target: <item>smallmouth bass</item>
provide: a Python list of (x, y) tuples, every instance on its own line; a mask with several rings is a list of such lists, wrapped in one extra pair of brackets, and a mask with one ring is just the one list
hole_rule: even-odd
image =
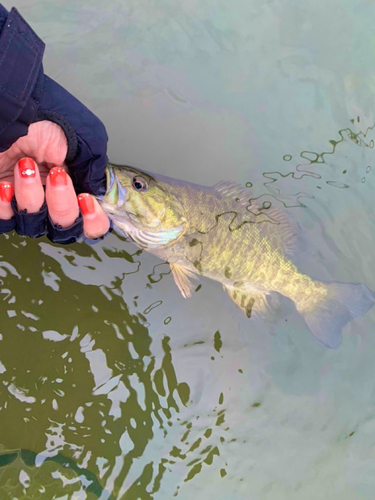
[(291, 299), (318, 341), (327, 347), (336, 348), (340, 346), (342, 328), (351, 320), (365, 314), (375, 303), (375, 293), (362, 284), (324, 283), (299, 272), (291, 259), (295, 244), (296, 235), (285, 214), (280, 210), (271, 207), (264, 210), (249, 202), (249, 193), (234, 183), (222, 182), (212, 187), (201, 186), (159, 175), (151, 174), (132, 167), (107, 164), (107, 192), (100, 200), (102, 207), (113, 222), (115, 228), (132, 239), (135, 244), (170, 264), (173, 277), (183, 297), (188, 298), (195, 287), (191, 281), (201, 275), (219, 281), (232, 299), (249, 317), (254, 313), (268, 312), (270, 294), (276, 292)]

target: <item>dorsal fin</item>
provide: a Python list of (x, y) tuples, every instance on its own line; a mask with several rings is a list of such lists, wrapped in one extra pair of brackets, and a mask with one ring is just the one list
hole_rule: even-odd
[(218, 193), (222, 196), (226, 196), (241, 204), (245, 206), (250, 203), (251, 193), (244, 188), (240, 185), (236, 183), (228, 181), (222, 181), (214, 185), (212, 189)]
[[(260, 205), (257, 199), (252, 198), (252, 193), (245, 188), (233, 182), (222, 181), (213, 186), (214, 191), (221, 195), (229, 198), (240, 205), (243, 210), (241, 210), (242, 223), (245, 220), (251, 220), (252, 223), (265, 223), (274, 224), (273, 230), (282, 243), (283, 249), (287, 256), (293, 255), (295, 249), (297, 237), (297, 233), (296, 229), (284, 211), (271, 205), (270, 209)], [(241, 224), (238, 214), (235, 222)]]
[(282, 241), (284, 253), (289, 257), (293, 255), (295, 250), (297, 239), (297, 231), (290, 219), (287, 216), (285, 212), (275, 207), (270, 208), (261, 212), (269, 219), (269, 223), (274, 224), (274, 229), (281, 241)]

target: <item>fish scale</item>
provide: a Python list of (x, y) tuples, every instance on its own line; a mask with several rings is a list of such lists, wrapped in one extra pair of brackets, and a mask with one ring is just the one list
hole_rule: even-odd
[(340, 345), (342, 329), (349, 321), (366, 313), (375, 303), (375, 293), (362, 284), (324, 283), (299, 272), (290, 257), (296, 244), (296, 234), (287, 218), (286, 213), (273, 207), (257, 206), (245, 189), (233, 183), (222, 182), (211, 188), (185, 182), (140, 170), (133, 167), (108, 164), (107, 169), (107, 192), (100, 201), (104, 210), (113, 221), (114, 226), (126, 234), (139, 246), (169, 263), (176, 283), (184, 298), (190, 297), (195, 287), (191, 280), (200, 275), (221, 282), (234, 302), (250, 317), (255, 312), (265, 314), (269, 309), (268, 298), (270, 294), (279, 293), (291, 299), (318, 341), (327, 347), (336, 348)]

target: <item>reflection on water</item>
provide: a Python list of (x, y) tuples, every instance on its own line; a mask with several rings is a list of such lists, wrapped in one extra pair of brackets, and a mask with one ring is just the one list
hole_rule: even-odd
[[(151, 480), (153, 468), (146, 464), (139, 470), (140, 476), (124, 483), (134, 462), (141, 457), (154, 434), (154, 424), (161, 430), (168, 426), (172, 415), (189, 402), (189, 389), (186, 383), (178, 382), (173, 365), (168, 336), (163, 338), (161, 344), (163, 355), (157, 360), (150, 350), (151, 339), (147, 328), (143, 325), (145, 316), (155, 308), (155, 303), (136, 315), (131, 315), (115, 282), (110, 286), (90, 286), (64, 279), (56, 261), (49, 258), (43, 260), (36, 241), (23, 243), (16, 235), (11, 235), (7, 242), (13, 253), (18, 270), (7, 264), (2, 264), (4, 307), (8, 317), (3, 318), (1, 329), (2, 383), (8, 393), (3, 394), (2, 409), (5, 414), (2, 420), (8, 430), (1, 440), (2, 450), (24, 449), (19, 456), (28, 467), (34, 461), (29, 458), (36, 452), (35, 464), (39, 467), (51, 458), (69, 469), (68, 478), (64, 479), (64, 469), (54, 476), (57, 482), (62, 481), (68, 492), (78, 491), (82, 487), (102, 498), (109, 498), (107, 491), (116, 493), (124, 488), (136, 498), (136, 491), (143, 489)], [(64, 250), (46, 243), (40, 243), (41, 247), (49, 248), (58, 260), (65, 253), (64, 257), (71, 268), (83, 267), (92, 270), (101, 259), (91, 248), (77, 245), (77, 249)], [(14, 481), (5, 474), (0, 483), (13, 494)], [(20, 461), (11, 461), (14, 465), (13, 476), (16, 470), (28, 474)], [(14, 280), (23, 282), (18, 297), (10, 291), (17, 288)], [(29, 262), (20, 256), (26, 250), (34, 266), (30, 269)], [(35, 476), (36, 488), (45, 484)], [(49, 489), (45, 491), (46, 498), (51, 498)], [(33, 484), (33, 473), (27, 488)], [(162, 470), (154, 488), (162, 477)], [(72, 481), (70, 476), (80, 478)], [(18, 484), (18, 489), (27, 486)], [(88, 470), (95, 469), (95, 475)]]
[[(203, 279), (190, 300), (184, 301), (176, 292), (168, 267), (115, 234), (94, 246), (78, 244), (63, 248), (44, 240), (28, 240), (13, 234), (2, 237), (0, 268), (2, 315), (0, 330), (0, 416), (0, 491), (4, 498), (125, 499), (206, 498), (206, 491), (216, 498), (246, 499), (250, 490), (257, 498), (286, 499), (291, 491), (316, 493), (324, 482), (327, 491), (344, 491), (345, 483), (333, 490), (329, 487), (332, 475), (338, 479), (350, 466), (357, 470), (356, 460), (373, 428), (373, 379), (371, 315), (355, 323), (339, 352), (324, 352), (306, 333), (306, 328), (286, 300), (273, 319), (244, 319), (215, 283)], [(349, 129), (339, 132), (341, 139), (332, 143), (332, 151), (320, 153), (301, 152), (302, 162), (283, 157), (291, 172), (264, 172), (264, 192), (254, 199), (281, 205), (306, 229), (306, 251), (301, 262), (317, 274), (331, 279), (343, 272), (349, 279), (362, 279), (370, 284), (372, 262), (361, 249), (372, 245), (374, 229), (365, 238), (360, 220), (330, 232), (340, 215), (330, 203), (333, 188), (347, 186), (341, 199), (333, 198), (340, 207), (355, 200), (365, 210), (368, 202), (361, 199), (364, 179), (371, 179), (372, 129), (363, 134), (353, 134)], [(360, 246), (347, 236), (358, 230), (362, 236)], [(372, 471), (370, 455), (361, 457), (365, 467)], [(356, 409), (366, 401), (367, 410), (359, 416)], [(355, 370), (355, 390), (348, 384)], [(361, 161), (350, 165), (358, 150)], [(331, 472), (323, 472), (328, 463)], [(355, 271), (349, 266), (357, 261)]]
[[(139, 268), (138, 253), (128, 254), (122, 248), (124, 242), (111, 236), (113, 247), (87, 247), (79, 244), (71, 248), (60, 248), (49, 243), (23, 240), (16, 235), (9, 235), (3, 248), (12, 250), (12, 259), (18, 268), (2, 261), (2, 279), (3, 309), (6, 313), (1, 324), (1, 375), (3, 390), (1, 405), (3, 427), (7, 432), (1, 434), (0, 474), (3, 491), (30, 498), (34, 495), (51, 499), (51, 492), (69, 494), (80, 491), (89, 497), (120, 498), (126, 492), (126, 498), (146, 498), (158, 491), (164, 476), (180, 463), (185, 465), (180, 473), (186, 482), (198, 474), (204, 464), (210, 465), (219, 453), (216, 442), (225, 441), (219, 430), (225, 423), (222, 392), (208, 419), (209, 424), (194, 436), (193, 422), (179, 415), (191, 403), (189, 385), (176, 376), (169, 336), (163, 334), (152, 350), (150, 333), (145, 326), (146, 320), (163, 302), (155, 301), (147, 307), (139, 306), (134, 295), (133, 307), (137, 312), (132, 315), (123, 299), (120, 284)], [(221, 348), (220, 332), (215, 332), (212, 341), (212, 360)], [(121, 274), (121, 279), (110, 272), (109, 261), (122, 271), (124, 262), (129, 262), (129, 271)], [(157, 283), (165, 274), (155, 267), (148, 277), (151, 283)], [(82, 283), (70, 280), (77, 277), (77, 270), (82, 270)], [(31, 268), (28, 260), (21, 258), (24, 251), (34, 263)], [(172, 321), (171, 316), (164, 318), (163, 325)], [(185, 344), (184, 349), (204, 343)], [(220, 468), (220, 475), (226, 475), (225, 468)], [(92, 271), (85, 275), (85, 269)]]

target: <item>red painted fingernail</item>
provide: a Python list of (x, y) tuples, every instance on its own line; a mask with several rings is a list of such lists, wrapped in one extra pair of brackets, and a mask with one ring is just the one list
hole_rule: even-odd
[(53, 187), (64, 186), (68, 185), (68, 177), (66, 171), (61, 167), (54, 167), (50, 170), (49, 174), (50, 182)]
[(12, 200), (13, 194), (14, 193), (12, 184), (8, 182), (1, 182), (0, 185), (0, 199), (4, 202), (9, 202)]
[(83, 215), (86, 215), (95, 213), (95, 207), (93, 198), (89, 194), (85, 193), (78, 195), (78, 200), (79, 206)]
[(36, 175), (35, 165), (32, 159), (30, 158), (24, 158), (20, 160), (19, 159), (18, 165), (19, 171), (22, 178), (34, 178)]

